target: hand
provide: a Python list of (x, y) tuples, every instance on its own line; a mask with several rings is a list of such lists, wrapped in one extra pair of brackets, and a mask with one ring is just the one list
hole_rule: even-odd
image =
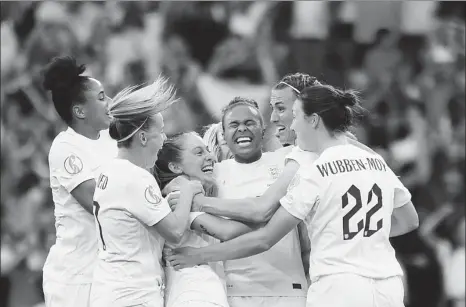
[(205, 194), (205, 192), (203, 186), (200, 181), (196, 180), (191, 180), (193, 181), (188, 181), (186, 184), (185, 182), (181, 188), (181, 192), (184, 192), (191, 193), (193, 197), (198, 194)]
[(197, 248), (187, 247), (183, 247), (185, 248), (181, 248), (173, 250), (165, 250), (165, 258), (167, 263), (171, 266), (177, 270), (184, 268), (191, 267), (201, 264), (202, 260), (196, 255)]
[(186, 176), (182, 175), (180, 175), (168, 183), (164, 188), (162, 192), (164, 195), (168, 195), (170, 193), (180, 190), (182, 185), (185, 184), (186, 184), (190, 181), (189, 180)]
[(178, 204), (180, 196), (180, 192), (178, 191), (174, 191), (176, 192), (172, 192), (167, 195), (166, 199), (172, 211), (173, 211), (176, 209), (176, 205)]

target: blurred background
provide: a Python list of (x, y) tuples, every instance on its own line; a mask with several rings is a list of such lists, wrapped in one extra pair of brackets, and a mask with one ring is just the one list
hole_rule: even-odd
[(109, 2), (86, 1), (46, 2), (1, 2), (1, 256), (0, 307), (29, 307), (42, 305), (41, 269), (54, 238), (53, 204), (49, 185), (47, 156), (52, 140), (64, 127), (41, 85), (41, 69), (54, 55), (71, 54), (87, 65), (89, 74), (102, 81), (110, 97), (128, 85), (147, 82), (162, 72), (176, 85), (182, 101), (164, 113), (168, 135), (186, 129), (200, 131), (203, 126), (218, 121), (221, 108), (237, 95), (256, 98), (267, 117), (270, 89), (286, 72), (305, 72), (335, 86), (359, 90), (364, 99), (363, 105), (372, 112), (355, 132), (360, 140), (380, 152), (411, 192), (420, 217), (421, 227), (412, 233), (396, 238), (392, 242), (405, 271), (406, 301), (407, 307), (464, 307), (465, 289), (465, 188), (465, 3), (460, 1), (448, 2), (421, 1), (325, 2)]

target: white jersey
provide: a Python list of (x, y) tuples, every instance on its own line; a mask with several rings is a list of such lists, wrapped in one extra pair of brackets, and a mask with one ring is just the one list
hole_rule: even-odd
[[(228, 296), (306, 296), (307, 286), (304, 269), (302, 263), (299, 236), (296, 228), (288, 234), (268, 251), (254, 256), (235, 260), (230, 260), (224, 262)], [(280, 175), (284, 166), (284, 155), (288, 152), (280, 150), (276, 152), (265, 152), (257, 162), (246, 164), (239, 163), (232, 159), (223, 161), (217, 164), (214, 170), (218, 188), (218, 197), (223, 198), (235, 199), (261, 196), (267, 189)]]
[(162, 196), (156, 181), (152, 174), (126, 160), (116, 158), (103, 165), (99, 175), (96, 180), (97, 184), (94, 200), (95, 227), (97, 231), (99, 250), (97, 264), (95, 269), (91, 299), (92, 303), (101, 296), (106, 296), (106, 301), (112, 301), (118, 306), (128, 304), (141, 304), (151, 301), (156, 301), (160, 295), (160, 287), (164, 277), (162, 265), (162, 250), (165, 240), (153, 229), (149, 228), (165, 218), (171, 211), (167, 202)]
[(318, 157), (317, 153), (302, 150), (302, 149), (297, 146), (289, 146), (282, 149), (277, 150), (276, 152), (278, 152), (287, 153), (285, 157), (285, 161), (284, 164), (286, 165), (288, 161), (292, 160), (296, 161), (299, 165), (309, 165), (315, 162), (315, 161)]
[(105, 161), (116, 156), (117, 152), (116, 143), (109, 138), (107, 131), (102, 131), (99, 140), (91, 140), (75, 132), (71, 127), (59, 133), (53, 142), (49, 154), (50, 184), (55, 208), (54, 212), (56, 233), (56, 242), (51, 248), (43, 269), (44, 279), (68, 284), (80, 284), (91, 283), (93, 270), (97, 255), (97, 240), (94, 223), (94, 217), (82, 207), (74, 197), (70, 194), (77, 186), (86, 181), (94, 178), (99, 166)]
[(306, 222), (311, 242), (310, 269), (311, 280), (315, 280), (320, 276), (341, 273), (352, 273), (371, 278), (384, 278), (402, 275), (402, 270), (395, 257), (395, 252), (389, 241), (390, 228), (393, 209), (402, 206), (410, 201), (411, 195), (380, 156), (375, 155), (351, 145), (342, 145), (329, 148), (322, 153), (315, 163), (301, 166), (290, 185), (286, 196), (281, 199), (281, 205), (292, 215)]
[[(220, 306), (228, 306), (224, 280), (222, 280), (223, 274), (219, 274), (218, 270), (224, 267), (218, 267), (216, 262), (208, 265), (198, 265), (193, 267), (176, 270), (167, 264), (165, 269), (166, 277), (165, 306), (168, 307), (174, 306), (191, 301), (198, 301), (211, 303)], [(194, 230), (189, 227), (185, 232), (181, 240), (178, 244), (174, 244), (166, 242), (165, 246), (170, 249), (174, 249), (182, 247), (188, 247), (201, 248), (220, 241), (201, 232)], [(189, 225), (200, 215), (206, 214), (202, 212), (190, 212)]]

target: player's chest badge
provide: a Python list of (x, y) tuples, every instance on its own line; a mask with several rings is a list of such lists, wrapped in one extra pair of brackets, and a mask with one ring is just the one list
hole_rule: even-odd
[(279, 168), (276, 166), (271, 166), (273, 167), (269, 167), (269, 173), (273, 180), (279, 179), (278, 178), (280, 174)]

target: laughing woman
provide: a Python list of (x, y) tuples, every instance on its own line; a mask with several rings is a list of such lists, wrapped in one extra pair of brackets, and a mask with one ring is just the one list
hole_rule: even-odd
[[(194, 132), (177, 134), (166, 141), (159, 153), (154, 175), (158, 178), (163, 192), (168, 192), (167, 185), (172, 182), (171, 186), (176, 185), (174, 179), (179, 176), (185, 176), (202, 182), (206, 195), (215, 195), (215, 190), (213, 170), (216, 159), (211, 155), (202, 139)], [(222, 274), (217, 263), (208, 263), (176, 271), (168, 266), (165, 271), (166, 275), (165, 306), (170, 307), (194, 306), (205, 307), (228, 307), (227, 296), (223, 280), (217, 273)], [(198, 212), (192, 212), (190, 218), (191, 227), (185, 233), (179, 244), (166, 244), (166, 248), (191, 247), (203, 247), (215, 242), (214, 238), (225, 241), (252, 230), (252, 228), (242, 223)]]

